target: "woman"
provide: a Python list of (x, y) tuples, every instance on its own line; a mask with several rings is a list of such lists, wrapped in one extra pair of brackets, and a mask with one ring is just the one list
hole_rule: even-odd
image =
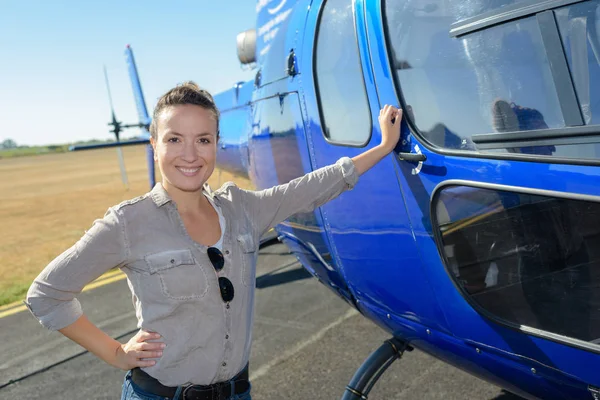
[[(219, 113), (211, 96), (191, 81), (172, 89), (158, 100), (150, 129), (151, 141), (163, 180), (147, 194), (110, 208), (103, 219), (97, 221), (76, 244), (50, 263), (35, 280), (29, 290), (26, 302), (32, 312), (46, 328), (59, 331), (112, 366), (128, 371), (123, 386), (122, 399), (250, 399), (247, 365), (250, 354), (255, 272), (259, 239), (264, 232), (295, 213), (311, 210), (334, 198), (355, 184), (359, 176), (393, 150), (399, 138), (402, 111), (387, 105), (380, 113), (379, 120), (382, 131), (382, 144), (351, 159), (346, 158), (285, 184), (261, 191), (246, 191), (228, 182), (215, 192), (204, 186), (215, 167), (219, 125)], [(139, 332), (126, 343), (122, 344), (108, 336), (87, 319), (75, 297), (86, 285), (113, 267), (121, 268), (127, 276), (138, 320)]]

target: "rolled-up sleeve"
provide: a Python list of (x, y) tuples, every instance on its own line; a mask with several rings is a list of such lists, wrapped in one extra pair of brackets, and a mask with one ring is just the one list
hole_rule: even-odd
[(118, 210), (110, 208), (102, 219), (96, 220), (92, 226), (79, 241), (51, 262), (39, 275), (34, 281), (28, 291), (25, 304), (42, 325), (51, 330), (61, 329), (75, 322), (83, 313), (80, 303), (75, 297), (86, 285), (100, 276), (111, 268), (121, 266), (126, 258), (127, 246), (123, 220)]
[(358, 180), (358, 174), (352, 160), (347, 157), (343, 157), (334, 164), (324, 167), (297, 178), (286, 184), (275, 186), (271, 188), (259, 191), (244, 191), (247, 210), (255, 226), (256, 233), (259, 237), (269, 229), (296, 213), (311, 211), (318, 207), (335, 198), (345, 191), (353, 188)]

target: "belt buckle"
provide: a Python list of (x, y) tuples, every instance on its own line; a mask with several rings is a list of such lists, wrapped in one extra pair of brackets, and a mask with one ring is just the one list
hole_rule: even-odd
[(188, 399), (187, 395), (187, 391), (194, 385), (190, 384), (186, 386), (185, 386), (182, 392), (182, 398), (183, 400), (187, 400)]
[[(221, 383), (216, 383), (209, 386), (203, 389), (193, 384), (186, 386), (183, 390), (182, 394), (184, 400), (203, 400), (208, 398), (203, 396), (210, 395), (210, 400), (221, 400)], [(202, 393), (202, 397), (198, 396)]]

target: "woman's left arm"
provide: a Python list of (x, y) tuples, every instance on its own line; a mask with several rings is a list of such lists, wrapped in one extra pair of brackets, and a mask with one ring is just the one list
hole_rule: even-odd
[(379, 120), (382, 133), (382, 143), (352, 158), (344, 157), (334, 164), (319, 169), (293, 180), (288, 183), (259, 191), (250, 191), (242, 190), (246, 211), (251, 217), (255, 230), (255, 234), (259, 237), (269, 229), (296, 213), (311, 211), (333, 199), (346, 190), (351, 189), (357, 181), (359, 176), (363, 174), (392, 151), (399, 140), (402, 111), (392, 106), (387, 105), (380, 111)]
[(392, 151), (395, 147), (399, 139), (400, 133), (400, 128), (402, 116), (402, 110), (389, 105), (380, 110), (379, 121), (382, 133), (382, 140), (381, 144), (352, 158), (352, 160), (359, 175), (361, 175), (372, 167)]

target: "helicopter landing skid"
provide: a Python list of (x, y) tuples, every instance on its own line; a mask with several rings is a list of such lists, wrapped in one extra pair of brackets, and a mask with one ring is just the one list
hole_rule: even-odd
[(393, 338), (386, 341), (366, 359), (353, 376), (342, 397), (341, 400), (367, 400), (369, 393), (380, 377), (395, 360), (400, 359), (405, 351), (412, 351), (413, 349), (407, 342), (397, 338)]

